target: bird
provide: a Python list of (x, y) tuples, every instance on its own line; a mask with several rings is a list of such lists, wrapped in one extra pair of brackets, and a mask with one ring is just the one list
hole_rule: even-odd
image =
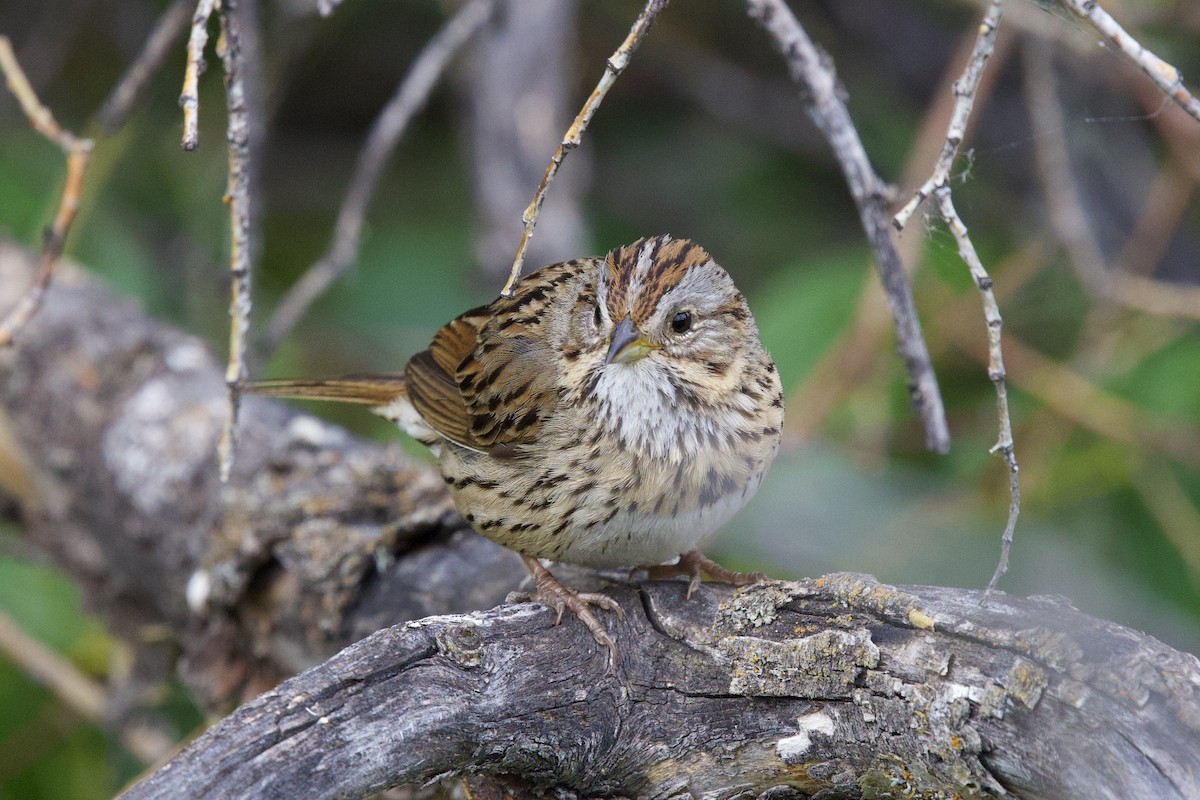
[(591, 607), (624, 615), (618, 603), (603, 593), (575, 591), (559, 583), (542, 560), (599, 568), (644, 567), (651, 578), (687, 577), (689, 598), (703, 575), (740, 586), (766, 580), (761, 573), (730, 572), (697, 549), (754, 495), (779, 449), (785, 406), (777, 368), (762, 344), (754, 318), (730, 276), (703, 247), (688, 239), (659, 235), (640, 239), (604, 255), (551, 264), (523, 276), (508, 295), (461, 314), (438, 330), (428, 348), (411, 357), (402, 371), (313, 380), (290, 379), (249, 382), (242, 390), (260, 395), (359, 403), (390, 420), (431, 450), (457, 509), (474, 531), (520, 554), (536, 585), (530, 596), (556, 611), (558, 623), (569, 609), (608, 652), (610, 666), (620, 658), (616, 644)]

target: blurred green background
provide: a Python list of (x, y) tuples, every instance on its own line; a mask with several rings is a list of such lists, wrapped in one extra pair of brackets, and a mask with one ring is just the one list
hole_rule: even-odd
[[(980, 300), (946, 230), (918, 216), (901, 238), (955, 441), (947, 457), (925, 452), (856, 214), (836, 165), (806, 117), (779, 58), (738, 2), (678, 1), (666, 9), (550, 191), (547, 207), (573, 212), (585, 256), (661, 231), (698, 240), (729, 270), (748, 299), (789, 391), (786, 445), (756, 500), (720, 533), (711, 553), (728, 564), (790, 577), (843, 569), (873, 573), (882, 581), (982, 587), (992, 573), (1009, 502), (1003, 461), (988, 454), (997, 426)], [(992, 276), (1005, 320), (1005, 353), (1023, 502), (1011, 567), (1000, 588), (1018, 594), (1061, 594), (1086, 611), (1150, 632), (1178, 648), (1200, 653), (1200, 301), (1200, 219), (1200, 125), (1186, 117), (1080, 23), (1028, 1), (1011, 3), (954, 185), (958, 207)], [(259, 374), (311, 376), (400, 367), (450, 316), (494, 297), (519, 237), (519, 206), (493, 234), (506, 245), (480, 256), (481, 182), (467, 110), (477, 75), (457, 62), (385, 168), (355, 265), (257, 370)], [(327, 246), (363, 135), (412, 60), (457, 3), (348, 1), (323, 20), (307, 4), (280, 0), (259, 4), (263, 102), (268, 121), (261, 157), (261, 243), (254, 281), (256, 323), (261, 328), (285, 292)], [(179, 42), (126, 126), (99, 141), (67, 253), (158, 316), (204, 336), (223, 354), (227, 332), (224, 100), (217, 57), (201, 80), (201, 147), (192, 154), (179, 148), (183, 45)], [(929, 171), (945, 122), (939, 113), (983, 7), (975, 2), (829, 0), (792, 6), (835, 60), (861, 134), (878, 171), (906, 195)], [(0, 7), (0, 32), (10, 36), (41, 97), (65, 126), (82, 133), (166, 4), (160, 0), (11, 0)], [(79, 716), (0, 654), (0, 798), (105, 798), (142, 768), (109, 732)], [(123, 653), (65, 576), (24, 541), (13, 507), (0, 499), (0, 612), (101, 683), (119, 673)], [(1101, 297), (1081, 276), (1078, 248), (1066, 246), (1052, 221), (1039, 154), (1059, 141), (1030, 108), (1031, 94), (1052, 85), (1084, 220), (1106, 264), (1081, 265), (1152, 279), (1186, 306), (1174, 316), (1121, 295)], [(64, 169), (60, 152), (30, 130), (10, 95), (0, 95), (0, 234), (34, 247), (56, 204)], [(606, 0), (570, 4), (560, 76), (566, 105), (546, 112), (558, 132), (575, 112), (641, 5)], [(1200, 10), (1189, 0), (1103, 4), (1186, 76), (1200, 75)], [(155, 701), (179, 738), (200, 722), (183, 689), (169, 686)], [(561, 134), (537, 136), (520, 157), (523, 205)], [(315, 407), (367, 436), (400, 439), (400, 433), (364, 412)], [(534, 241), (568, 242), (546, 217)], [(521, 27), (520, 3), (505, 11)]]

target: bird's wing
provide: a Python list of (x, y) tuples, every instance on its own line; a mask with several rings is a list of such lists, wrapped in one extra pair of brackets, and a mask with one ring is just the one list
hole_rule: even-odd
[(410, 398), (423, 418), (442, 435), (465, 446), (500, 456), (512, 456), (514, 446), (537, 440), (545, 417), (558, 406), (557, 362), (561, 355), (550, 340), (547, 321), (556, 286), (579, 275), (581, 264), (568, 262), (540, 269), (517, 284), (516, 294), (458, 317), (439, 331), (428, 350), (414, 357), (406, 369)]
[(464, 396), (454, 376), (460, 363), (474, 352), (479, 331), (489, 315), (488, 307), (484, 306), (464, 313), (441, 328), (435, 336), (429, 348), (414, 355), (405, 368), (406, 387), (410, 401), (425, 422), (438, 433), (451, 441), (472, 449), (479, 449), (480, 445), (471, 435), (471, 419)]

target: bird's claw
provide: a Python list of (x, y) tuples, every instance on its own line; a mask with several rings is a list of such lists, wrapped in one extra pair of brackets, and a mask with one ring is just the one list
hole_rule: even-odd
[(696, 549), (682, 554), (677, 562), (672, 564), (644, 567), (650, 580), (660, 580), (683, 576), (690, 578), (685, 596), (689, 599), (701, 584), (704, 573), (716, 581), (737, 586), (750, 585), (768, 580), (768, 576), (761, 572), (737, 572), (725, 568), (705, 556)]

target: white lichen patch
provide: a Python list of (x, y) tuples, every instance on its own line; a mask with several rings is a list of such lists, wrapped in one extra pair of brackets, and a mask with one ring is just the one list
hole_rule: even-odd
[(163, 356), (165, 365), (173, 372), (197, 372), (210, 367), (215, 363), (204, 347), (197, 342), (190, 340), (167, 349)]
[(720, 626), (726, 626), (737, 631), (760, 627), (775, 621), (778, 617), (780, 609), (800, 594), (800, 586), (792, 582), (773, 581), (752, 585), (736, 592), (719, 606), (716, 623)]
[(816, 711), (797, 719), (798, 733), (779, 740), (776, 744), (776, 752), (780, 759), (787, 764), (799, 763), (804, 755), (811, 747), (813, 743), (811, 734), (818, 733), (828, 736), (833, 736), (835, 732), (835, 724), (833, 718), (823, 711)]
[(340, 443), (344, 439), (335, 428), (314, 417), (306, 415), (299, 415), (290, 420), (285, 431), (290, 441), (316, 448), (326, 447)]
[(198, 615), (207, 611), (213, 587), (212, 577), (208, 571), (203, 569), (198, 569), (190, 576), (185, 589), (185, 598), (189, 610)]
[(106, 467), (111, 471), (117, 487), (140, 512), (151, 515), (177, 500), (181, 492), (189, 487), (198, 469), (209, 466), (208, 453), (212, 452), (219, 434), (223, 406), (219, 396), (208, 394), (209, 402), (185, 404), (180, 402), (180, 397), (199, 393), (181, 391), (175, 380), (167, 376), (151, 379), (129, 398), (103, 438), (101, 449)]

